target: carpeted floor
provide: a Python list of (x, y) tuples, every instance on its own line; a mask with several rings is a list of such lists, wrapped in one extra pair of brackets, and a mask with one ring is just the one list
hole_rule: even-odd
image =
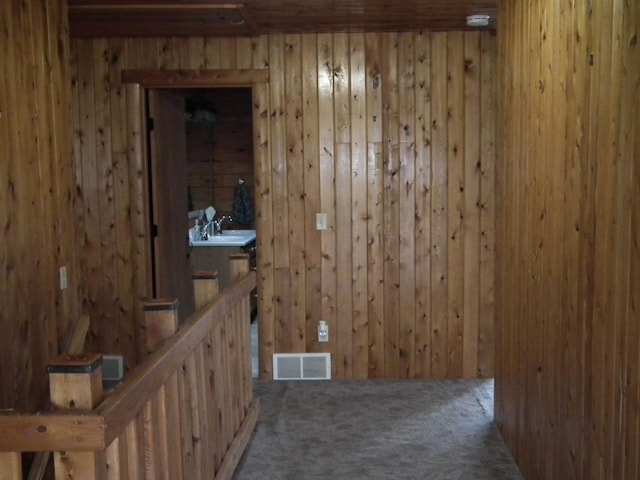
[(235, 474), (234, 480), (376, 479), (519, 480), (523, 478), (506, 448), (493, 422), (493, 382), (489, 380), (451, 381), (270, 382), (255, 381), (255, 393), (261, 400), (262, 411), (256, 430)]

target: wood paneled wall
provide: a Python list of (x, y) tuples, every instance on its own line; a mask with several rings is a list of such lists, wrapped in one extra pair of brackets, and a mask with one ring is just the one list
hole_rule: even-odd
[(640, 61), (640, 4), (635, 1), (558, 2), (554, 0), (523, 2), (506, 0), (500, 2), (499, 47), (499, 157), (497, 169), (496, 413), (500, 428), (527, 479), (632, 479), (640, 477), (639, 407), (640, 385)]
[[(87, 201), (86, 216), (100, 211), (100, 222), (87, 218), (83, 223), (88, 236), (99, 225), (108, 239), (90, 242), (87, 260), (98, 272), (107, 271), (113, 280), (143, 269), (144, 255), (121, 251), (119, 241), (143, 246), (136, 234), (144, 223), (142, 210), (127, 207), (143, 197), (142, 171), (126, 154), (139, 151), (141, 140), (128, 123), (139, 114), (118, 81), (123, 68), (196, 69), (269, 68), (270, 84), (253, 92), (256, 126), (256, 177), (261, 375), (271, 376), (271, 353), (328, 351), (333, 354), (334, 378), (429, 378), (491, 376), (493, 372), (494, 169), (495, 105), (495, 37), (491, 32), (409, 33), (272, 35), (253, 38), (168, 38), (75, 40), (78, 104), (76, 127), (82, 148), (77, 150), (78, 168), (92, 177), (80, 177), (78, 187)], [(94, 314), (104, 319), (100, 342), (116, 346), (131, 359), (131, 313), (145, 285), (125, 291), (120, 281), (88, 281)], [(329, 323), (330, 343), (317, 344), (318, 321)], [(328, 230), (315, 230), (318, 212), (328, 213)]]
[[(78, 240), (74, 210), (76, 199), (72, 148), (69, 46), (66, 9), (63, 2), (5, 1), (0, 4), (0, 49), (2, 53), (0, 80), (0, 255), (0, 332), (0, 408), (35, 408), (43, 404), (47, 388), (45, 366), (59, 351), (59, 346), (78, 317), (81, 297)], [(59, 267), (67, 266), (69, 287), (60, 291)]]
[(202, 125), (191, 122), (187, 122), (187, 143), (188, 177), (187, 181), (191, 200), (194, 209), (203, 209), (212, 204), (220, 215), (232, 215), (235, 195), (239, 180), (244, 180), (252, 199), (255, 198), (254, 185), (253, 112), (252, 92), (250, 86), (240, 89), (219, 88), (207, 90), (206, 94), (197, 93), (193, 95), (192, 90), (187, 91), (187, 100), (196, 105), (200, 103), (214, 109), (217, 118), (214, 125)]

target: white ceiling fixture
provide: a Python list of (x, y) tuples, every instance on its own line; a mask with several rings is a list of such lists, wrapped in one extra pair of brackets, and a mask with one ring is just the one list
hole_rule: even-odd
[(471, 27), (485, 27), (489, 25), (490, 15), (471, 15), (466, 17), (467, 25)]

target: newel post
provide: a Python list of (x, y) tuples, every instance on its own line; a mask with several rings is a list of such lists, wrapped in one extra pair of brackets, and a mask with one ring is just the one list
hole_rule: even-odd
[[(51, 401), (54, 408), (65, 410), (74, 409), (92, 410), (103, 400), (102, 379), (102, 355), (96, 354), (73, 355), (69, 354), (61, 356), (48, 365), (47, 370), (49, 374), (50, 392)], [(101, 478), (100, 472), (104, 464), (104, 452), (70, 452), (54, 452), (54, 462), (56, 479), (65, 479), (92, 480)]]
[(171, 337), (176, 333), (178, 326), (178, 306), (179, 304), (177, 299), (152, 299), (143, 303), (144, 320), (146, 328), (146, 344), (148, 353), (155, 351), (165, 340)]
[(203, 306), (212, 301), (219, 292), (218, 271), (197, 271), (192, 276), (194, 291), (195, 307), (196, 311), (200, 310)]
[(231, 276), (232, 282), (240, 278), (249, 273), (250, 269), (250, 255), (246, 253), (237, 253), (229, 255), (231, 267)]

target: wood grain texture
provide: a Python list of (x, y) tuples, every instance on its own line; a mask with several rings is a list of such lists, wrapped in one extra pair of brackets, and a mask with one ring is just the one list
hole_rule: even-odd
[[(272, 35), (240, 39), (211, 37), (126, 39), (126, 55), (108, 66), (111, 78), (118, 78), (122, 70), (142, 70), (154, 63), (165, 69), (201, 66), (207, 68), (268, 67), (269, 83), (253, 84), (253, 151), (258, 240), (259, 316), (261, 324), (261, 376), (271, 376), (271, 353), (326, 351), (333, 354), (334, 378), (434, 378), (491, 375), (493, 343), (493, 210), (492, 191), (494, 155), (495, 86), (491, 78), (495, 62), (495, 36), (490, 33), (393, 33)], [(95, 62), (94, 41), (74, 39), (80, 83), (90, 88)], [(111, 286), (87, 284), (98, 308), (117, 318), (116, 308), (135, 311), (135, 298), (120, 295), (121, 306), (101, 302), (98, 287), (109, 291)], [(131, 188), (128, 197), (135, 203), (144, 193), (144, 180), (129, 168), (129, 173), (114, 171), (114, 179), (129, 175)], [(145, 256), (137, 253), (132, 258), (138, 293), (144, 291)], [(143, 204), (133, 209), (129, 230), (137, 234), (146, 223)], [(327, 344), (317, 344), (317, 322), (327, 321), (331, 341)], [(230, 165), (214, 181), (233, 183), (239, 170)], [(116, 142), (136, 151), (144, 151), (137, 136)], [(328, 230), (315, 230), (315, 214), (327, 213)], [(132, 353), (136, 340), (120, 338), (119, 349)], [(118, 118), (117, 103), (111, 102), (111, 118)], [(100, 204), (100, 190), (86, 204)], [(132, 248), (144, 247), (137, 236), (132, 237)], [(79, 96), (79, 103), (92, 102), (88, 94)], [(189, 57), (187, 67), (177, 59), (181, 54)], [(99, 255), (91, 243), (88, 255)], [(129, 122), (135, 107), (127, 106)], [(78, 163), (86, 164), (80, 148)], [(93, 103), (78, 110), (95, 110)], [(118, 129), (111, 126), (111, 143)], [(480, 207), (481, 190), (487, 201)], [(206, 156), (206, 144), (198, 155)], [(88, 268), (98, 262), (87, 259)]]
[[(205, 125), (192, 121), (187, 121), (186, 128), (187, 158), (187, 185), (190, 203), (189, 210), (204, 209), (213, 204), (219, 215), (232, 215), (236, 190), (240, 180), (244, 180), (251, 199), (255, 199), (254, 157), (253, 144), (253, 109), (251, 86), (242, 88), (183, 89), (179, 92), (185, 96), (188, 112), (198, 108), (205, 108), (215, 113), (216, 119), (213, 125)], [(243, 228), (254, 226), (243, 224)], [(233, 224), (225, 228), (234, 228)]]
[[(0, 41), (5, 67), (0, 77), (0, 174), (2, 181), (0, 192), (0, 222), (3, 231), (0, 249), (0, 294), (4, 300), (0, 318), (0, 326), (4, 332), (0, 360), (0, 407), (36, 408), (42, 405), (46, 388), (45, 364), (61, 351), (59, 345), (81, 313), (83, 302), (80, 256), (81, 243), (75, 221), (76, 197), (71, 106), (71, 56), (67, 31), (67, 11), (62, 3), (4, 2), (0, 8), (0, 28), (3, 32)], [(59, 269), (62, 265), (67, 267), (69, 284), (67, 290), (60, 290)]]
[(0, 464), (1, 468), (0, 479), (5, 480), (10, 480), (18, 478), (23, 478), (21, 452), (0, 452)]
[[(59, 372), (49, 374), (51, 403), (57, 410), (66, 410), (81, 409), (86, 411), (95, 408), (103, 399), (101, 358), (99, 354), (85, 356), (67, 356), (61, 359), (56, 359), (54, 366), (63, 369)], [(54, 467), (58, 478), (71, 478), (75, 475), (90, 480), (104, 478), (102, 474), (106, 467), (105, 452), (89, 452), (55, 451), (54, 456)], [(77, 373), (70, 369), (66, 374), (63, 368), (71, 368), (79, 366), (85, 367), (94, 366), (97, 362), (98, 367), (87, 373)]]
[[(52, 403), (58, 411), (21, 415), (11, 411), (0, 414), (0, 449), (7, 452), (36, 451), (54, 451), (56, 477), (99, 479), (144, 473), (148, 478), (210, 478), (212, 473), (228, 477), (241, 457), (257, 420), (260, 404), (253, 399), (251, 372), (250, 337), (246, 324), (250, 318), (250, 294), (255, 288), (256, 274), (249, 270), (248, 254), (234, 260), (235, 281), (231, 287), (214, 298), (174, 335), (169, 328), (156, 332), (155, 340), (165, 339), (164, 343), (153, 342), (149, 356), (102, 401), (102, 374), (100, 353), (59, 357), (51, 364), (57, 368), (50, 375)], [(178, 315), (175, 301), (156, 301), (145, 305), (150, 323), (161, 321), (175, 328)], [(0, 458), (6, 470), (15, 471), (15, 455)], [(74, 368), (94, 366), (88, 373), (78, 373)]]
[(343, 0), (337, 4), (331, 0), (317, 0), (301, 2), (290, 0), (244, 0), (242, 4), (219, 0), (205, 2), (188, 2), (172, 0), (155, 0), (142, 2), (138, 0), (120, 0), (116, 2), (101, 0), (69, 0), (72, 35), (81, 36), (176, 36), (213, 34), (220, 36), (245, 36), (258, 34), (320, 32), (404, 31), (421, 30), (462, 30), (471, 28), (466, 25), (465, 16), (472, 14), (489, 14), (492, 18), (490, 28), (496, 28), (497, 0), (408, 0), (393, 4), (383, 0)]
[(640, 12), (636, 3), (624, 1), (565, 4), (544, 0), (536, 3), (500, 2), (502, 35), (498, 37), (499, 90), (498, 159), (496, 166), (496, 366), (496, 419), (526, 478), (637, 478), (639, 437), (638, 368), (639, 335), (638, 281), (638, 130), (637, 106), (640, 95), (640, 66), (637, 43)]

